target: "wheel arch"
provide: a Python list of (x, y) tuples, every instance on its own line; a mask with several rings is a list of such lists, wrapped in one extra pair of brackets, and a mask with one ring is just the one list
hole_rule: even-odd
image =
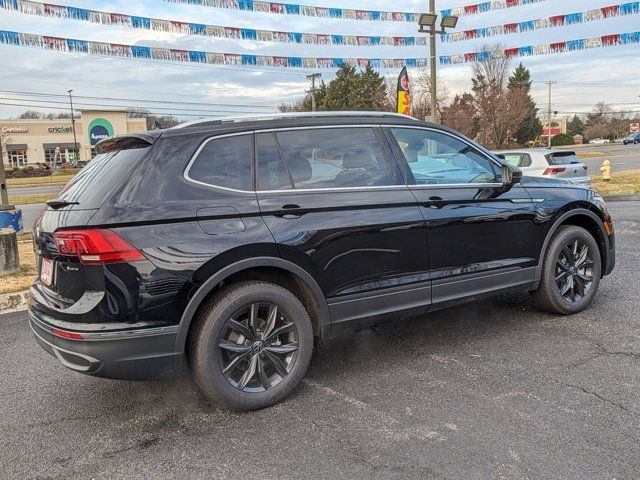
[(555, 221), (549, 230), (543, 243), (536, 272), (534, 281), (531, 290), (536, 290), (539, 286), (541, 279), (544, 262), (547, 249), (552, 237), (561, 226), (566, 225), (573, 225), (581, 227), (588, 231), (594, 238), (598, 245), (602, 261), (602, 268), (603, 276), (606, 269), (606, 265), (608, 260), (607, 253), (609, 250), (609, 240), (604, 229), (601, 218), (594, 212), (586, 208), (578, 207), (565, 212)]
[(236, 262), (218, 271), (203, 283), (189, 301), (183, 312), (178, 328), (173, 351), (180, 356), (184, 354), (189, 332), (200, 307), (206, 299), (227, 284), (244, 279), (261, 279), (274, 282), (290, 290), (299, 297), (303, 303), (312, 303), (310, 314), (314, 329), (314, 335), (323, 340), (329, 338), (331, 324), (329, 308), (322, 290), (314, 278), (305, 270), (301, 267), (284, 259), (273, 257), (254, 257)]

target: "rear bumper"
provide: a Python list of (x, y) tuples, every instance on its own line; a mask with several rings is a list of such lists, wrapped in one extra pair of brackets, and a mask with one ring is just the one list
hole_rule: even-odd
[[(172, 378), (182, 371), (183, 355), (174, 353), (174, 347), (177, 327), (149, 328), (123, 331), (97, 332), (67, 331), (46, 323), (47, 316), (30, 307), (28, 314), (30, 327), (42, 348), (56, 358), (66, 367), (77, 372), (100, 377), (117, 379), (140, 380)], [(80, 334), (83, 338), (79, 340), (61, 337), (60, 334)], [(59, 334), (54, 336), (52, 329), (58, 330)]]

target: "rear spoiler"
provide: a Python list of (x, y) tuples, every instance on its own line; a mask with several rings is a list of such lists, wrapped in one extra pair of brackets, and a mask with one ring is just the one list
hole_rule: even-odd
[(96, 144), (96, 151), (98, 154), (113, 151), (148, 147), (154, 144), (157, 139), (161, 136), (162, 132), (160, 131), (148, 131), (150, 132), (132, 133), (125, 134), (102, 140)]

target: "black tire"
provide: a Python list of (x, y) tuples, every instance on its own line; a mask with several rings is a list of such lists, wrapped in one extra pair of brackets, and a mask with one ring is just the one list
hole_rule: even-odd
[[(275, 404), (289, 395), (299, 384), (306, 373), (312, 355), (314, 342), (312, 325), (307, 311), (295, 295), (286, 289), (274, 284), (260, 281), (245, 281), (230, 285), (219, 292), (204, 305), (199, 316), (189, 343), (188, 359), (193, 378), (204, 395), (213, 402), (241, 410), (256, 410)], [(278, 323), (274, 323), (269, 331), (269, 320), (274, 307)], [(265, 337), (269, 332), (273, 334), (284, 330), (274, 341)], [(248, 370), (253, 371), (247, 384), (240, 387)], [(296, 347), (296, 351), (275, 354), (278, 348), (284, 349)], [(235, 361), (236, 366), (224, 374), (223, 370)], [(229, 351), (230, 346), (234, 348), (244, 349), (240, 352)], [(254, 305), (258, 305), (255, 314), (252, 318)], [(247, 318), (242, 320), (242, 312), (246, 312)], [(230, 323), (234, 317), (238, 318), (237, 323)], [(236, 356), (242, 356), (242, 360), (236, 360)], [(278, 358), (282, 361), (276, 366)], [(287, 339), (295, 338), (295, 342)]]
[[(546, 250), (542, 273), (541, 282), (538, 289), (531, 294), (534, 304), (538, 309), (552, 313), (566, 315), (578, 313), (590, 305), (597, 292), (601, 276), (601, 255), (596, 241), (588, 231), (578, 226), (567, 225), (559, 227), (553, 236)], [(578, 260), (573, 265), (566, 259), (572, 257), (574, 244), (578, 246), (580, 252), (585, 245), (587, 252), (582, 268), (577, 268)], [(562, 292), (569, 282), (572, 286), (563, 294)], [(592, 279), (589, 285), (585, 280), (588, 276)]]

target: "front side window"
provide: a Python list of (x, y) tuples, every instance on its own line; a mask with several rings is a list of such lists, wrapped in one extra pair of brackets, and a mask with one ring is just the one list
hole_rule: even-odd
[(286, 163), (287, 168), (295, 189), (344, 188), (395, 185), (381, 146), (372, 128), (346, 128), (296, 130), (279, 132), (276, 136)]
[(506, 153), (502, 155), (507, 163), (512, 166), (518, 168), (531, 166), (532, 162), (530, 155), (525, 153)]
[(391, 133), (403, 155), (413, 175), (416, 184), (454, 184), (499, 183), (494, 164), (490, 159), (466, 143), (446, 134), (429, 130), (401, 128), (390, 128)]
[(199, 153), (188, 172), (188, 176), (193, 180), (220, 187), (248, 191), (253, 189), (252, 172), (253, 144), (251, 135), (238, 135), (236, 136), (222, 137), (208, 141)]

